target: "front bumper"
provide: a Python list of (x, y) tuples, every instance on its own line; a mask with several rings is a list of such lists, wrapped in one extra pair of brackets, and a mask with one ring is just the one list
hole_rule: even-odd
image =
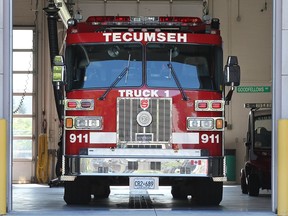
[(218, 181), (225, 181), (225, 168), (224, 157), (215, 157), (207, 156), (207, 152), (200, 150), (192, 150), (154, 149), (108, 149), (95, 148), (91, 149), (82, 149), (81, 154), (79, 155), (70, 156), (66, 155), (63, 159), (63, 167), (65, 167), (63, 179), (64, 181), (70, 175), (72, 179), (78, 176), (123, 176), (130, 177), (137, 176), (172, 177), (212, 177)]

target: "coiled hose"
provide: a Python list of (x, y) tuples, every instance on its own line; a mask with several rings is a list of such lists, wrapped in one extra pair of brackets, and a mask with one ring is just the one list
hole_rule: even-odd
[(38, 155), (36, 169), (36, 178), (38, 183), (48, 183), (48, 172), (49, 168), (48, 157), (48, 141), (47, 134), (45, 133), (43, 133), (39, 135), (38, 140)]

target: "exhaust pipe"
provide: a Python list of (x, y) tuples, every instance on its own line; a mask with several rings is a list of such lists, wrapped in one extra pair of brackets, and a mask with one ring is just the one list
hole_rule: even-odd
[(46, 12), (48, 24), (49, 43), (50, 50), (50, 54), (51, 66), (53, 65), (54, 57), (57, 55), (59, 55), (58, 40), (58, 30), (57, 26), (58, 14), (59, 9), (55, 6), (55, 4), (50, 3), (47, 8), (42, 9)]
[[(48, 24), (49, 45), (50, 51), (50, 55), (51, 67), (53, 66), (54, 62), (54, 56), (59, 55), (58, 38), (58, 26), (57, 28), (58, 12), (59, 10), (54, 3), (50, 3), (47, 8), (42, 9), (46, 12)], [(58, 117), (60, 122), (62, 122), (63, 118), (64, 109), (62, 104), (61, 103), (62, 99), (63, 101), (63, 96), (64, 86), (58, 86), (54, 83), (53, 82), (54, 98), (55, 98), (56, 106)]]

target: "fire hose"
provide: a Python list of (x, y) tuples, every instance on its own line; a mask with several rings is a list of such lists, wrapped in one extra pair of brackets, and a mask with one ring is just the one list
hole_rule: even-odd
[[(47, 183), (48, 181), (48, 172), (49, 168), (48, 155), (48, 138), (46, 133), (42, 133), (41, 133), (38, 138), (38, 153), (36, 169), (36, 178), (38, 183)], [(47, 122), (43, 122), (44, 125)], [(45, 128), (44, 131), (45, 132)]]
[(38, 154), (36, 170), (36, 174), (37, 182), (40, 183), (47, 183), (48, 181), (48, 159), (48, 147), (47, 134), (40, 134), (38, 140)]

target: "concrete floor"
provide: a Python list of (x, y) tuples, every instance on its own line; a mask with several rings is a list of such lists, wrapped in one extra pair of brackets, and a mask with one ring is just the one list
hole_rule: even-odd
[(271, 192), (267, 191), (260, 191), (259, 197), (250, 197), (241, 193), (241, 189), (239, 185), (225, 185), (223, 199), (219, 206), (213, 207), (199, 207), (192, 203), (191, 199), (183, 200), (174, 200), (171, 195), (170, 191), (170, 187), (162, 187), (158, 190), (152, 191), (148, 191), (152, 203), (152, 207), (139, 209), (129, 207), (129, 192), (128, 187), (111, 187), (111, 193), (108, 199), (94, 201), (90, 204), (85, 206), (67, 206), (63, 200), (63, 187), (50, 187), (46, 185), (29, 184), (27, 185), (13, 185), (13, 210), (7, 215), (20, 215), (24, 216), (37, 215), (80, 215), (123, 216), (155, 216), (169, 216), (203, 215), (207, 216), (214, 215), (231, 215), (235, 216), (240, 215), (256, 215), (260, 216), (271, 215), (275, 215), (271, 209)]

